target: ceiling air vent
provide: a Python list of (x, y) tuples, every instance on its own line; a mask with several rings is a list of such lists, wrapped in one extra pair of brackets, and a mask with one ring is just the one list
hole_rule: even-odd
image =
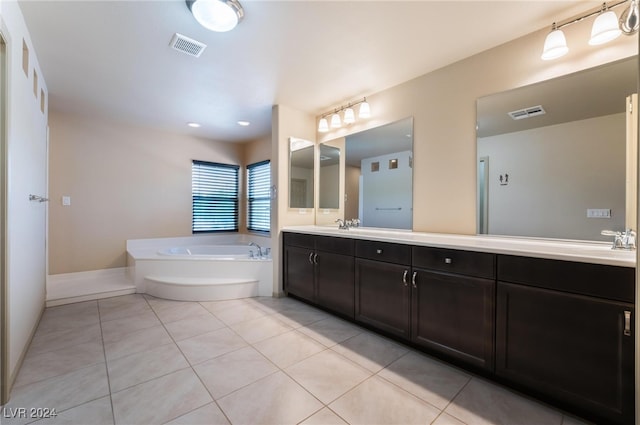
[(518, 120), (546, 114), (546, 112), (541, 105), (530, 107), (524, 109), (508, 112), (508, 115), (514, 120)]
[(171, 40), (170, 45), (173, 49), (177, 50), (184, 53), (195, 57), (199, 57), (207, 46), (205, 44), (187, 37), (179, 33), (175, 33)]

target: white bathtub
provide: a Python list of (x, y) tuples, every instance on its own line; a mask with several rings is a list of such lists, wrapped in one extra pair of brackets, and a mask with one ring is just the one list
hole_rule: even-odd
[(127, 246), (129, 271), (135, 283), (137, 292), (145, 293), (162, 298), (189, 301), (208, 301), (234, 299), (258, 296), (273, 296), (273, 266), (270, 258), (258, 258), (258, 249), (254, 246), (248, 246), (250, 241), (261, 245), (265, 252), (270, 242), (268, 238), (233, 236), (195, 236), (190, 238), (175, 238), (127, 241)]
[(171, 256), (175, 258), (200, 258), (209, 259), (228, 260), (247, 259), (253, 256), (257, 257), (258, 251), (256, 247), (245, 245), (194, 245), (190, 246), (165, 248), (158, 251), (159, 255)]

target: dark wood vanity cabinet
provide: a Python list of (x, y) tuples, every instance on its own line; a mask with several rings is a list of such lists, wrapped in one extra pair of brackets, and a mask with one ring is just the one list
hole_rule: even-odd
[(442, 357), (566, 409), (597, 423), (633, 424), (635, 412), (634, 362), (635, 268), (477, 252), (356, 239), (284, 233), (284, 288), (291, 294)]
[(412, 296), (411, 319), (412, 341), (421, 346), (482, 369), (493, 370), (494, 348), (495, 274), (495, 255), (491, 254), (423, 247), (413, 247)]
[(411, 272), (411, 247), (407, 245), (381, 242), (356, 240), (356, 251), (355, 319), (361, 322), (374, 327), (385, 333), (408, 340), (410, 336), (410, 302), (411, 290), (409, 284)]
[(634, 423), (634, 269), (619, 267), (499, 255), (498, 262), (496, 349), (496, 373), (509, 381), (547, 396), (599, 423)]
[(315, 252), (315, 245), (313, 236), (290, 233), (283, 234), (284, 256), (284, 289), (289, 293), (309, 301), (315, 301), (315, 266), (313, 262), (313, 255)]
[(348, 239), (290, 233), (284, 233), (284, 285), (287, 292), (298, 297), (317, 304), (349, 318), (354, 318), (354, 271), (353, 240)]

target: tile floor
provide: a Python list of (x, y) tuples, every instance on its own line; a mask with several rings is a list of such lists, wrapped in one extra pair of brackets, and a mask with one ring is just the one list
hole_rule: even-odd
[(16, 381), (10, 402), (3, 408), (2, 425), (32, 423), (34, 418), (6, 417), (22, 408), (55, 408), (58, 414), (55, 418), (37, 420), (36, 424), (325, 424), (437, 424), (573, 425), (583, 423), (561, 412), (521, 396), (290, 298), (259, 298), (213, 302), (176, 302), (136, 294), (47, 308)]

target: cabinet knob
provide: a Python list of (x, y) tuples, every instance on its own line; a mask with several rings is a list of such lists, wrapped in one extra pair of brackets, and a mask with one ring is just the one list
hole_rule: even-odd
[(378, 254), (382, 254), (383, 252), (383, 250), (381, 249), (377, 249), (376, 252)]
[(452, 259), (447, 257), (447, 259), (446, 257), (444, 261), (445, 263), (446, 264), (452, 264)]

